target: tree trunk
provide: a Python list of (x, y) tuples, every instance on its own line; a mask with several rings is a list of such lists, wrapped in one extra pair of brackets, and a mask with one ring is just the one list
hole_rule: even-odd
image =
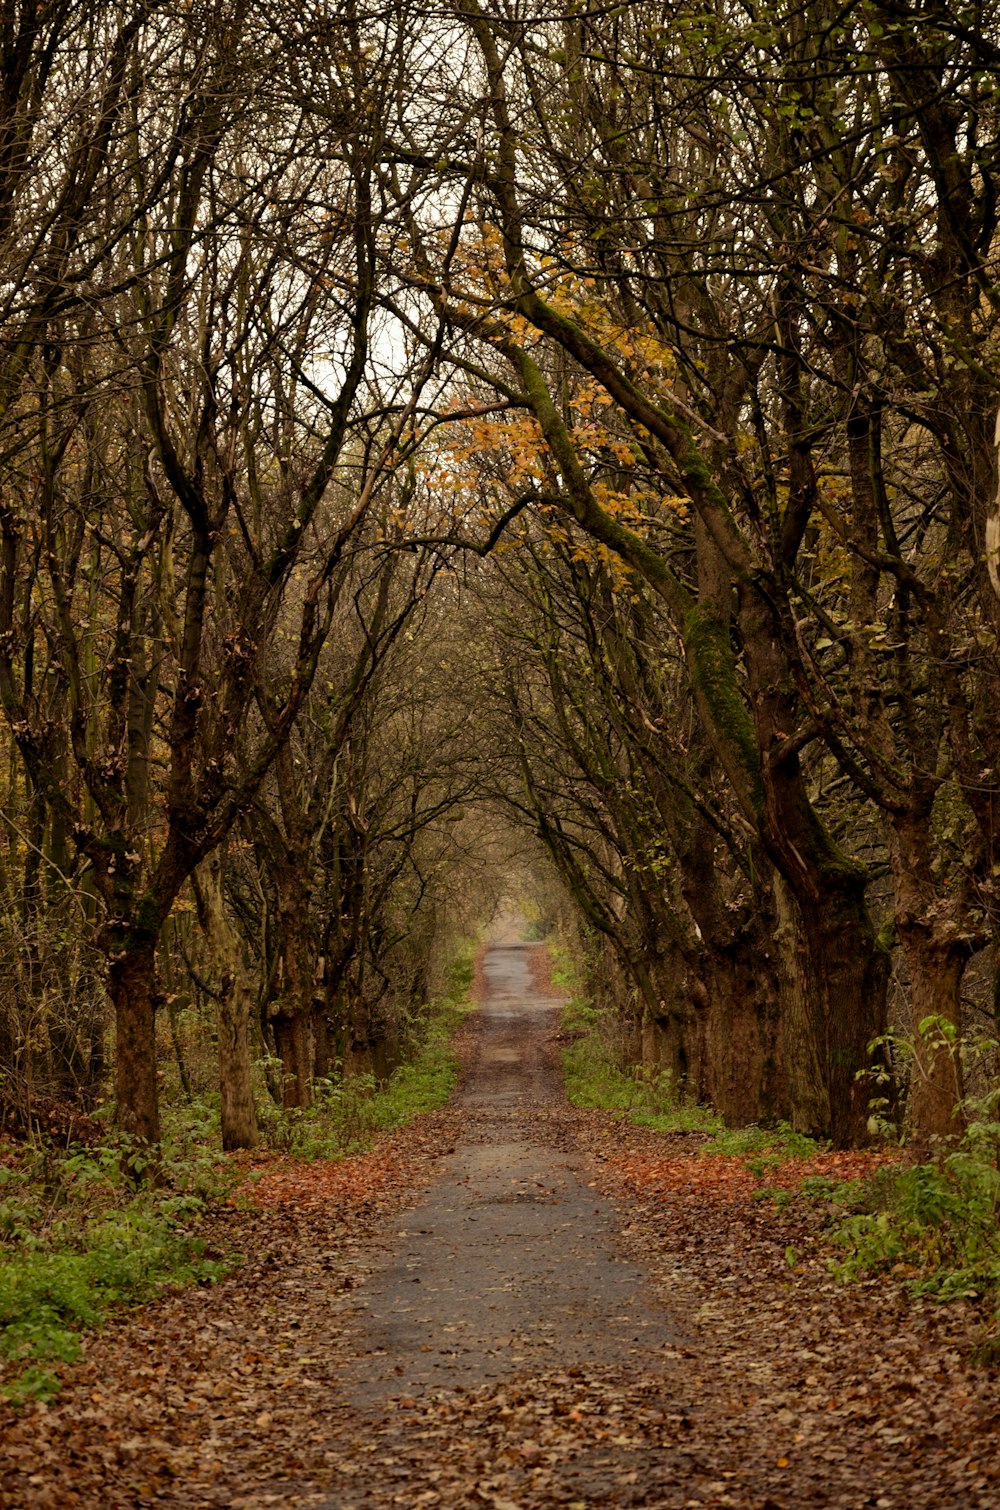
[(961, 1106), (964, 1094), (961, 1058), (962, 1011), (961, 984), (969, 954), (968, 943), (960, 933), (961, 901), (940, 896), (931, 867), (930, 802), (919, 804), (894, 824), (893, 866), (896, 894), (896, 922), (899, 939), (910, 973), (911, 1024), (914, 1050), (909, 1107), (911, 1141), (923, 1153), (959, 1137), (963, 1129)]
[(193, 1089), (184, 1056), (180, 1033), (179, 1016), (176, 997), (171, 990), (167, 1004), (168, 1017), (175, 1060), (182, 1091), (189, 1104), (193, 1101)]
[[(727, 617), (723, 618), (718, 588), (710, 590), (711, 552), (704, 550), (704, 606), (687, 618), (686, 647), (696, 699), (711, 745), (730, 779), (768, 857), (795, 901), (789, 922), (802, 927), (804, 949), (786, 942), (784, 951), (793, 1020), (787, 1040), (789, 1081), (810, 1108), (805, 1120), (839, 1147), (851, 1147), (867, 1140), (867, 1100), (856, 1074), (869, 1065), (868, 1044), (884, 1031), (889, 957), (877, 938), (865, 901), (867, 870), (840, 849), (811, 803), (797, 744), (792, 737), (803, 710), (784, 643), (795, 633), (782, 617), (781, 606), (758, 589), (741, 588), (739, 619), (752, 716), (750, 720), (737, 674)], [(810, 1036), (819, 1055), (822, 1093), (811, 1090)]]
[(218, 1005), (217, 1019), (221, 1104), (221, 1124), (222, 1146), (225, 1151), (255, 1147), (258, 1140), (258, 1131), (251, 1075), (249, 1028), (252, 1002), (245, 978), (226, 976)]
[(789, 1120), (796, 1131), (812, 1136), (828, 1137), (831, 1124), (830, 1091), (826, 1066), (826, 1026), (818, 994), (812, 987), (809, 956), (801, 917), (793, 895), (780, 875), (774, 875), (776, 923), (773, 935), (780, 981), (782, 1055), (788, 1087)]
[(308, 1013), (298, 1011), (289, 1013), (279, 1012), (273, 1019), (273, 1027), (277, 1051), (282, 1063), (283, 1079), (283, 1104), (286, 1109), (307, 1107), (310, 1103), (312, 1056), (310, 1021)]
[(701, 939), (700, 991), (691, 990), (695, 1006), (691, 1058), (699, 1058), (697, 1090), (734, 1126), (791, 1116), (780, 1035), (780, 969), (775, 941), (775, 908), (766, 860), (756, 865), (736, 898), (721, 895), (717, 855), (718, 835), (702, 816), (692, 814), (690, 827), (678, 852), (683, 897)]
[(961, 983), (967, 956), (936, 941), (931, 932), (912, 929), (899, 936), (911, 973), (911, 1015), (914, 1049), (909, 1104), (912, 1146), (924, 1153), (960, 1137), (963, 1130), (962, 1102), (964, 1095), (961, 1056)]
[[(788, 736), (796, 726), (801, 707), (781, 641), (784, 623), (756, 593), (745, 600), (740, 620), (744, 635), (760, 763), (758, 821), (764, 846), (795, 903), (787, 920), (801, 925), (805, 953), (786, 946), (786, 958), (794, 973), (799, 956), (799, 983), (789, 980), (799, 1022), (791, 1027), (790, 1047), (809, 1054), (804, 1035), (813, 1035), (820, 1052), (828, 1125), (815, 1128), (843, 1149), (863, 1143), (868, 1139), (867, 1094), (857, 1075), (869, 1065), (869, 1043), (885, 1031), (888, 955), (877, 936), (866, 902), (867, 871), (838, 846), (810, 801), (798, 749)], [(796, 1072), (789, 1058), (789, 1077)]]
[(224, 854), (215, 851), (200, 867), (195, 878), (195, 890), (200, 922), (208, 940), (219, 974), (217, 1016), (222, 1146), (225, 1151), (255, 1147), (258, 1131), (253, 1094), (250, 1051), (250, 1024), (253, 1000), (244, 960), (242, 943), (226, 912), (223, 889)]
[[(314, 1007), (317, 950), (311, 921), (308, 842), (303, 833), (300, 816), (286, 793), (283, 802), (286, 835), (270, 846), (270, 863), (277, 894), (276, 918), (279, 962), (279, 994), (270, 1011), (276, 1049), (283, 1065), (283, 1104), (286, 1108), (305, 1107), (311, 1103), (311, 1082), (314, 1069), (312, 1023)], [(279, 785), (290, 782), (285, 751), (278, 767)]]
[(705, 1095), (728, 1124), (735, 1126), (786, 1119), (794, 1120), (783, 1079), (778, 991), (772, 967), (763, 954), (764, 941), (756, 937), (756, 930), (740, 934), (732, 948), (713, 952), (707, 971), (707, 995), (704, 1060), (701, 1082)]
[(829, 1136), (838, 1149), (860, 1146), (869, 1140), (868, 1123), (869, 1088), (859, 1075), (871, 1062), (870, 1046), (886, 1029), (886, 995), (889, 971), (889, 954), (875, 936), (861, 886), (830, 884), (816, 901), (800, 902), (811, 978), (825, 1025), (825, 1068), (830, 1111)]
[(116, 1085), (119, 1128), (123, 1133), (144, 1144), (158, 1144), (160, 1133), (156, 1060), (155, 987), (154, 977), (156, 937), (144, 936), (119, 949), (111, 958), (108, 975), (109, 992), (114, 1009), (116, 1032)]
[(312, 1017), (313, 1059), (313, 1074), (315, 1079), (326, 1079), (330, 1075), (333, 1064), (333, 1055), (331, 1045), (331, 1038), (325, 1000), (321, 996), (314, 1001)]

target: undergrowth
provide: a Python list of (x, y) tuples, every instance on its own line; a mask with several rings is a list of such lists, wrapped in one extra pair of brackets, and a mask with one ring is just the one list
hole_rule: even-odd
[[(575, 994), (563, 1007), (562, 1033), (576, 1035), (563, 1048), (563, 1064), (566, 1093), (571, 1105), (609, 1110), (628, 1117), (634, 1124), (665, 1132), (690, 1131), (717, 1133), (723, 1129), (720, 1119), (705, 1106), (685, 1103), (668, 1071), (650, 1071), (640, 1066), (620, 1067), (604, 1028), (604, 1014), (583, 997)], [(576, 980), (570, 963), (557, 955), (553, 978), (555, 986), (572, 989)]]
[[(1000, 1092), (990, 1099), (967, 1106), (968, 1130), (959, 1145), (930, 1163), (885, 1165), (869, 1176), (845, 1181), (833, 1175), (810, 1174), (794, 1190), (763, 1185), (757, 1195), (785, 1208), (798, 1202), (823, 1210), (830, 1234), (841, 1255), (830, 1263), (835, 1274), (847, 1283), (881, 1273), (903, 1282), (912, 1294), (947, 1301), (961, 1299), (984, 1301), (992, 1321), (977, 1354), (979, 1362), (1000, 1363)], [(708, 1107), (686, 1104), (669, 1074), (617, 1063), (603, 1013), (577, 993), (564, 1006), (563, 1034), (573, 1035), (563, 1050), (566, 1091), (572, 1105), (610, 1110), (637, 1125), (664, 1132), (704, 1131), (698, 1154), (740, 1157), (761, 1181), (791, 1159), (810, 1159), (826, 1147), (780, 1123), (773, 1129), (758, 1127), (728, 1128)], [(562, 959), (554, 978), (564, 989), (575, 990), (578, 982), (570, 964)]]
[[(786, 1122), (769, 1129), (757, 1126), (730, 1129), (709, 1106), (690, 1101), (669, 1071), (638, 1065), (622, 1066), (616, 1058), (607, 1028), (607, 1015), (578, 993), (570, 998), (563, 1010), (563, 1034), (574, 1035), (563, 1050), (564, 1077), (567, 1095), (572, 1105), (609, 1110), (627, 1117), (635, 1125), (666, 1133), (705, 1133), (698, 1152), (743, 1158), (751, 1172), (760, 1176), (790, 1158), (808, 1158), (820, 1151), (816, 1141), (793, 1131)], [(578, 982), (571, 960), (558, 956), (552, 980), (563, 988), (573, 990)]]
[(73, 1362), (81, 1353), (80, 1331), (98, 1324), (110, 1307), (144, 1302), (166, 1285), (215, 1281), (227, 1265), (208, 1255), (194, 1225), (207, 1200), (222, 1189), (220, 1166), (203, 1149), (199, 1156), (165, 1145), (157, 1185), (136, 1189), (127, 1148), (121, 1141), (99, 1148), (73, 1148), (60, 1152), (48, 1147), (22, 1149), (0, 1164), (0, 1391), (15, 1403), (50, 1399), (59, 1391), (58, 1365)]
[(993, 1312), (992, 1332), (983, 1345), (981, 1361), (1000, 1362), (1000, 1169), (998, 1165), (1000, 1130), (994, 1096), (989, 1105), (979, 1102), (961, 1143), (934, 1162), (888, 1166), (869, 1179), (838, 1188), (835, 1197), (848, 1211), (835, 1228), (833, 1239), (844, 1255), (833, 1266), (837, 1275), (846, 1281), (882, 1272), (902, 1281), (912, 1294), (941, 1300), (972, 1299), (985, 1301)]
[[(58, 1391), (60, 1366), (74, 1362), (81, 1354), (81, 1331), (99, 1324), (111, 1307), (143, 1303), (164, 1287), (217, 1280), (236, 1260), (209, 1253), (197, 1233), (197, 1219), (209, 1201), (223, 1194), (236, 1177), (225, 1160), (212, 1153), (206, 1143), (217, 1143), (218, 1109), (213, 1097), (184, 1105), (182, 1117), (165, 1108), (164, 1135), (155, 1181), (139, 1183), (146, 1156), (119, 1139), (98, 1148), (0, 1147), (0, 1392), (15, 1403), (52, 1399)], [(303, 1158), (334, 1157), (367, 1146), (378, 1132), (400, 1125), (446, 1101), (456, 1081), (457, 1061), (450, 1040), (469, 1008), (473, 967), (471, 946), (453, 964), (446, 994), (420, 1017), (414, 1054), (384, 1084), (367, 1075), (318, 1083), (312, 1108), (302, 1114), (275, 1113), (265, 1133)]]
[(470, 994), (473, 975), (473, 948), (471, 944), (460, 953), (450, 969), (446, 994), (426, 1007), (414, 1029), (414, 1046), (410, 1057), (383, 1082), (371, 1074), (340, 1075), (314, 1082), (312, 1106), (303, 1110), (274, 1112), (264, 1130), (269, 1140), (304, 1158), (335, 1158), (367, 1148), (379, 1132), (405, 1124), (420, 1114), (446, 1104), (456, 1082), (458, 1063), (452, 1044), (455, 1032), (471, 1009)]

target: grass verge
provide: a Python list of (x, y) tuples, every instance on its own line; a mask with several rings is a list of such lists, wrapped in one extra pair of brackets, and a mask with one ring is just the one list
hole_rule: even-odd
[[(633, 1124), (663, 1133), (698, 1132), (707, 1135), (700, 1152), (745, 1158), (752, 1172), (763, 1174), (769, 1166), (788, 1158), (809, 1158), (818, 1151), (819, 1145), (780, 1122), (774, 1130), (757, 1126), (731, 1129), (710, 1107), (687, 1100), (669, 1072), (636, 1065), (623, 1067), (616, 1059), (607, 1028), (607, 1016), (578, 994), (571, 996), (563, 1010), (562, 1030), (572, 1038), (562, 1052), (567, 1099), (575, 1106), (609, 1110), (628, 1118)], [(563, 957), (558, 958), (552, 979), (564, 989), (574, 990), (577, 983), (572, 963)]]
[(836, 1188), (831, 1197), (847, 1212), (836, 1225), (832, 1237), (842, 1256), (832, 1266), (837, 1276), (847, 1281), (884, 1273), (901, 1282), (911, 1294), (945, 1301), (970, 1300), (981, 1302), (992, 1318), (978, 1362), (1000, 1363), (1000, 1170), (997, 1163), (996, 1127), (985, 1140), (982, 1125), (973, 1124), (959, 1146), (935, 1163), (888, 1166), (869, 1178)]
[(301, 1112), (276, 1114), (276, 1125), (268, 1130), (272, 1139), (303, 1158), (335, 1158), (367, 1148), (380, 1132), (403, 1125), (420, 1114), (445, 1105), (457, 1080), (458, 1062), (453, 1046), (453, 1036), (472, 1008), (470, 996), (473, 974), (474, 947), (471, 943), (461, 950), (451, 967), (445, 994), (428, 1005), (418, 1024), (413, 1051), (385, 1082), (369, 1074), (334, 1077), (313, 1084), (313, 1105)]
[[(858, 1155), (824, 1155), (825, 1145), (793, 1131), (789, 1126), (729, 1128), (709, 1108), (684, 1103), (669, 1075), (617, 1064), (602, 1013), (578, 994), (564, 1008), (563, 1031), (573, 1036), (563, 1053), (567, 1095), (573, 1105), (606, 1109), (659, 1132), (704, 1131), (697, 1154), (736, 1157), (762, 1183), (755, 1195), (784, 1209), (800, 1203), (822, 1212), (826, 1234), (837, 1252), (829, 1266), (840, 1280), (850, 1282), (881, 1274), (901, 1283), (915, 1296), (980, 1302), (989, 1322), (975, 1361), (997, 1364), (1000, 1358), (1000, 1104), (971, 1106), (969, 1128), (959, 1145), (931, 1163), (878, 1162), (880, 1156), (868, 1155), (870, 1172), (848, 1179), (837, 1176), (835, 1164), (864, 1159)], [(569, 961), (559, 966), (563, 989), (576, 990), (577, 981)], [(796, 1173), (797, 1166), (816, 1161), (831, 1165), (831, 1173)]]
[(682, 1103), (669, 1072), (649, 1071), (640, 1066), (623, 1068), (615, 1062), (613, 1050), (603, 1029), (603, 1014), (583, 998), (575, 996), (563, 1008), (562, 1031), (575, 1036), (563, 1048), (563, 1065), (566, 1093), (571, 1105), (609, 1110), (628, 1117), (634, 1124), (663, 1132), (698, 1131), (712, 1134), (721, 1131), (722, 1123), (707, 1107)]
[[(167, 1112), (159, 1183), (138, 1188), (124, 1173), (121, 1141), (98, 1148), (59, 1150), (0, 1144), (0, 1392), (16, 1405), (57, 1395), (61, 1368), (81, 1356), (81, 1332), (98, 1325), (111, 1308), (143, 1303), (165, 1287), (215, 1281), (239, 1261), (208, 1251), (197, 1230), (198, 1216), (240, 1176), (228, 1161), (210, 1151), (217, 1135), (217, 1110), (210, 1099), (185, 1107), (182, 1116)], [(318, 1084), (313, 1106), (269, 1129), (289, 1150), (303, 1158), (336, 1158), (367, 1147), (379, 1132), (396, 1127), (446, 1102), (457, 1079), (458, 1062), (451, 1041), (470, 1008), (474, 948), (470, 944), (453, 963), (446, 993), (421, 1016), (414, 1054), (384, 1083), (365, 1075)]]
[(0, 1149), (0, 1391), (15, 1404), (50, 1399), (59, 1391), (59, 1365), (74, 1362), (81, 1353), (80, 1331), (98, 1324), (111, 1307), (141, 1303), (168, 1285), (215, 1281), (228, 1265), (207, 1254), (195, 1224), (209, 1197), (222, 1189), (219, 1168), (210, 1155), (178, 1161), (169, 1147), (164, 1150), (163, 1186), (139, 1190), (122, 1174), (122, 1145), (55, 1152), (50, 1148)]

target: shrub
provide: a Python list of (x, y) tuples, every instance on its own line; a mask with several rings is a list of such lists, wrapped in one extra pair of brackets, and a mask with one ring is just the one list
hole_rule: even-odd
[(568, 1001), (563, 1010), (562, 1026), (564, 1034), (578, 1035), (563, 1049), (563, 1067), (567, 1099), (575, 1106), (610, 1110), (629, 1117), (633, 1123), (660, 1131), (695, 1131), (714, 1132), (722, 1126), (719, 1120), (707, 1107), (685, 1103), (669, 1071), (647, 1069), (641, 1066), (623, 1068), (617, 1065), (603, 1028), (604, 1015), (583, 997), (575, 996)]
[(14, 1400), (51, 1398), (58, 1388), (58, 1374), (50, 1365), (75, 1361), (80, 1351), (79, 1331), (97, 1325), (110, 1307), (146, 1301), (164, 1285), (216, 1279), (226, 1265), (207, 1258), (191, 1223), (204, 1206), (194, 1188), (204, 1173), (167, 1151), (161, 1173), (165, 1184), (137, 1191), (123, 1173), (123, 1148), (118, 1144), (91, 1149), (72, 1149), (61, 1158), (48, 1150), (26, 1150), (17, 1166), (0, 1168), (0, 1368), (4, 1393)]

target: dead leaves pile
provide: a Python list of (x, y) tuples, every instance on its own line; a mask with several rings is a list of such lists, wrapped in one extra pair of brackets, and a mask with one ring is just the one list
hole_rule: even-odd
[(628, 1376), (618, 1370), (573, 1368), (515, 1377), (501, 1384), (443, 1393), (419, 1400), (404, 1396), (396, 1402), (398, 1409), (381, 1420), (363, 1449), (338, 1461), (338, 1474), (345, 1482), (335, 1502), (339, 1510), (366, 1510), (370, 1506), (486, 1507), (490, 1510), (536, 1510), (553, 1505), (573, 1507), (647, 1505), (660, 1502), (650, 1496), (669, 1494), (679, 1481), (693, 1484), (700, 1470), (685, 1445), (690, 1424), (684, 1406), (666, 1401), (661, 1380)]
[(384, 1138), (375, 1151), (334, 1165), (256, 1158), (235, 1202), (251, 1196), (258, 1206), (217, 1210), (203, 1225), (212, 1247), (241, 1251), (247, 1259), (232, 1277), (209, 1289), (178, 1291), (110, 1323), (103, 1332), (87, 1338), (84, 1362), (64, 1370), (64, 1389), (53, 1406), (32, 1406), (21, 1417), (0, 1402), (0, 1507), (9, 1510), (48, 1510), (72, 1505), (97, 1510), (157, 1505), (194, 1507), (268, 1503), (257, 1495), (262, 1484), (277, 1504), (313, 1503), (316, 1487), (330, 1485), (325, 1420), (333, 1405), (338, 1315), (375, 1262), (388, 1216), (428, 1177), (437, 1150), (448, 1137), (446, 1112)]
[(625, 1242), (652, 1270), (665, 1303), (690, 1318), (691, 1341), (682, 1351), (691, 1400), (689, 1445), (703, 1463), (714, 1463), (731, 1474), (723, 1491), (696, 1494), (687, 1504), (792, 1510), (814, 1506), (888, 1510), (992, 1510), (1000, 1501), (1000, 1375), (969, 1362), (986, 1320), (973, 1305), (914, 1300), (889, 1279), (845, 1286), (834, 1277), (826, 1212), (794, 1204), (783, 1211), (755, 1198), (763, 1184), (792, 1189), (806, 1173), (854, 1179), (880, 1157), (869, 1154), (832, 1154), (755, 1174), (744, 1162), (700, 1155), (687, 1138), (672, 1139), (592, 1119), (583, 1136), (590, 1147), (596, 1185), (621, 1206)]
[(369, 1152), (352, 1155), (335, 1162), (321, 1160), (306, 1162), (284, 1155), (254, 1156), (247, 1176), (229, 1199), (234, 1207), (248, 1201), (261, 1210), (293, 1209), (304, 1212), (319, 1211), (332, 1207), (353, 1211), (383, 1204), (387, 1198), (412, 1190), (419, 1181), (419, 1171), (414, 1156), (423, 1145), (424, 1154), (433, 1153), (438, 1141), (430, 1118), (405, 1141), (385, 1139)]

